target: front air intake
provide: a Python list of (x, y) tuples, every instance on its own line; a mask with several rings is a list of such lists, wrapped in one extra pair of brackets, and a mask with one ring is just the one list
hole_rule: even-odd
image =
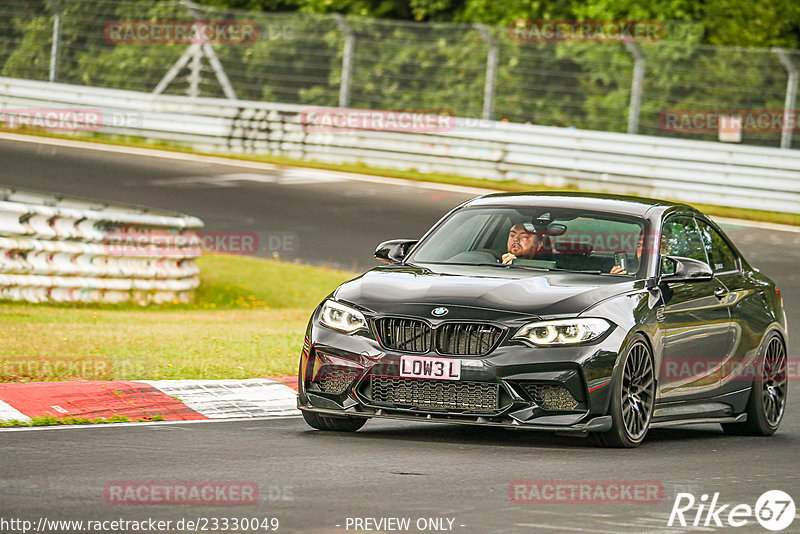
[(431, 342), (431, 327), (425, 322), (418, 320), (402, 318), (382, 318), (375, 321), (375, 326), (378, 339), (381, 344), (388, 349), (408, 352), (425, 353), (430, 350)]
[(374, 401), (399, 407), (423, 407), (444, 408), (458, 410), (497, 410), (499, 406), (499, 385), (495, 383), (412, 379), (376, 375), (371, 377), (372, 397)]
[(358, 377), (358, 372), (351, 369), (339, 369), (332, 368), (324, 369), (313, 381), (319, 387), (322, 392), (339, 395), (348, 390), (352, 384)]
[(578, 406), (578, 402), (569, 391), (568, 389), (561, 385), (555, 384), (531, 383), (522, 383), (523, 387), (528, 394), (535, 403), (542, 408), (549, 411), (569, 411), (573, 410)]
[(494, 325), (474, 323), (444, 323), (436, 328), (436, 343), (438, 352), (445, 355), (459, 355), (482, 356), (492, 352), (502, 336), (502, 330)]

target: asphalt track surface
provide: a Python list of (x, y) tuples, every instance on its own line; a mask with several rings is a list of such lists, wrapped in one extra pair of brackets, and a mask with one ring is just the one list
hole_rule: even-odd
[[(765, 490), (783, 489), (800, 505), (800, 473), (797, 452), (800, 441), (800, 400), (792, 383), (787, 412), (779, 432), (771, 438), (726, 437), (716, 424), (653, 429), (641, 448), (630, 450), (596, 449), (580, 439), (530, 432), (451, 425), (371, 421), (355, 435), (311, 431), (300, 418), (202, 423), (130, 425), (0, 432), (0, 518), (99, 520), (152, 518), (159, 520), (248, 517), (278, 517), (281, 532), (345, 533), (348, 518), (410, 517), (413, 533), (418, 518), (450, 518), (453, 532), (695, 532), (728, 530), (692, 525), (697, 506), (688, 517), (689, 527), (666, 527), (676, 493), (719, 494), (719, 504), (754, 504)], [(26, 188), (135, 203), (190, 213), (204, 219), (208, 230), (292, 236), (291, 245), (279, 251), (281, 258), (358, 269), (369, 268), (375, 244), (385, 239), (420, 236), (440, 215), (475, 194), (402, 185), (348, 180), (301, 168), (266, 170), (63, 147), (0, 139), (0, 186)], [(242, 506), (118, 506), (104, 502), (103, 488), (113, 481), (244, 481), (259, 484), (259, 503)], [(523, 480), (657, 480), (664, 486), (664, 500), (655, 504), (532, 504), (511, 502), (509, 484)], [(800, 233), (748, 226), (726, 225), (728, 232), (750, 261), (775, 280), (782, 291), (792, 333), (800, 332)], [(752, 518), (736, 532), (767, 532)], [(797, 358), (796, 342), (790, 341), (790, 357)], [(798, 530), (799, 518), (786, 532)], [(276, 252), (266, 246), (260, 255)]]

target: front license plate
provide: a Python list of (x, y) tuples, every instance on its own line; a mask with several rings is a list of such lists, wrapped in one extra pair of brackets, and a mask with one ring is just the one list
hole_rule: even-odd
[(461, 375), (460, 360), (444, 358), (439, 358), (408, 356), (402, 356), (400, 362), (400, 377), (406, 377), (436, 379), (445, 380), (459, 380)]

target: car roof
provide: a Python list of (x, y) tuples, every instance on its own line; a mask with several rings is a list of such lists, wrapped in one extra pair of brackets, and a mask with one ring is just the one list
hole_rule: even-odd
[(469, 201), (464, 207), (482, 207), (503, 206), (507, 207), (542, 206), (558, 208), (581, 209), (591, 211), (603, 211), (629, 215), (643, 217), (653, 208), (662, 208), (656, 211), (660, 213), (670, 208), (682, 208), (688, 211), (697, 212), (697, 210), (685, 204), (662, 200), (643, 197), (596, 193), (558, 191), (556, 192), (531, 192), (497, 193), (488, 194)]

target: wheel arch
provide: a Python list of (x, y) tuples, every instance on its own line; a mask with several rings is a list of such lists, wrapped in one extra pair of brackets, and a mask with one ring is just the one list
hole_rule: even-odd
[[(653, 359), (654, 371), (655, 391), (658, 392), (658, 370), (655, 359), (655, 355), (653, 341), (650, 334), (640, 326), (629, 331), (620, 345), (620, 349), (612, 369), (609, 392), (613, 390), (613, 386), (616, 380), (619, 380), (620, 368), (620, 364), (623, 354), (629, 347), (633, 339), (638, 335), (642, 337)], [(603, 413), (606, 414), (610, 411), (611, 394), (608, 394), (604, 401)]]

